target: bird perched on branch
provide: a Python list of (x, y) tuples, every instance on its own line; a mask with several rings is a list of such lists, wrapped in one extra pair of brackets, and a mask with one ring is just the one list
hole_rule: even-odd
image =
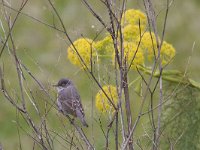
[(78, 117), (81, 121), (84, 126), (88, 127), (88, 125), (85, 120), (85, 116), (83, 107), (82, 107), (80, 95), (79, 95), (77, 90), (71, 80), (70, 80), (66, 78), (62, 78), (64, 79), (60, 79), (56, 86), (57, 88), (58, 93), (57, 102), (59, 111), (61, 111), (64, 115), (68, 115), (69, 114), (75, 117)]

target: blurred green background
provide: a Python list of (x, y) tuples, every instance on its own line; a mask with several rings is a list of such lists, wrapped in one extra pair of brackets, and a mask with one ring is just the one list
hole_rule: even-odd
[[(93, 121), (89, 120), (93, 111), (95, 115), (99, 115), (97, 111), (92, 109), (94, 106), (91, 99), (95, 96), (98, 87), (89, 80), (87, 74), (77, 67), (72, 65), (67, 59), (66, 51), (69, 43), (65, 36), (62, 33), (40, 23), (31, 18), (21, 14), (14, 27), (13, 32), (14, 41), (17, 48), (17, 54), (23, 64), (27, 66), (34, 75), (56, 99), (56, 90), (50, 85), (57, 82), (62, 77), (68, 77), (72, 79), (79, 90), (83, 103), (89, 124)], [(200, 82), (199, 74), (200, 70), (200, 48), (200, 0), (195, 0), (191, 1), (185, 0), (180, 1), (173, 1), (170, 8), (167, 21), (165, 40), (173, 45), (176, 49), (176, 56), (172, 64), (170, 64), (169, 68), (177, 69), (184, 72), (187, 65), (189, 57), (191, 56), (189, 66), (188, 75), (196, 81)], [(93, 17), (81, 1), (67, 0), (56, 0), (54, 3), (65, 24), (67, 30), (72, 40), (74, 40), (82, 36), (93, 39), (98, 32), (102, 27), (100, 23)], [(15, 121), (16, 119), (16, 110), (11, 105), (3, 96), (2, 91), (0, 94), (0, 141), (5, 149), (14, 149), (19, 146), (18, 137), (18, 132)], [(56, 27), (61, 28), (56, 17), (47, 1), (33, 0), (29, 0), (22, 12), (49, 24), (55, 24)], [(1, 58), (0, 59), (0, 64), (4, 66), (4, 73), (6, 86), (14, 97), (20, 97), (18, 83), (15, 66), (12, 57), (10, 57), (8, 50), (5, 49)], [(166, 0), (157, 0), (155, 3), (159, 32), (161, 35), (166, 6)], [(26, 74), (28, 86), (37, 98), (38, 103), (41, 103), (41, 110), (44, 105), (43, 101), (48, 99), (37, 85), (33, 82), (31, 78)], [(108, 24), (108, 14), (103, 5), (98, 1), (89, 0), (94, 8)], [(57, 111), (53, 109), (48, 117), (50, 126), (52, 127), (59, 128), (56, 117)], [(133, 2), (128, 1), (127, 8), (132, 8), (144, 10), (142, 2), (138, 0)], [(29, 149), (32, 147), (28, 144), (33, 144), (21, 130), (21, 137), (26, 144), (23, 144), (23, 148)], [(18, 9), (20, 5), (20, 2), (11, 0), (11, 7)], [(103, 148), (104, 140), (94, 140), (99, 149)], [(4, 25), (6, 33), (8, 32), (3, 14), (0, 14), (2, 25)], [(12, 15), (12, 19), (16, 15), (15, 11), (5, 8)], [(97, 132), (96, 130), (84, 129), (90, 134), (92, 139), (92, 133)], [(4, 34), (2, 28), (0, 30), (0, 37), (4, 38)], [(33, 117), (35, 114), (34, 109), (30, 106), (29, 110), (33, 111)], [(99, 137), (103, 136), (100, 130), (99, 132)], [(194, 52), (191, 51), (194, 44)], [(0, 4), (0, 8), (3, 9), (2, 4)], [(26, 124), (22, 121), (24, 125)]]

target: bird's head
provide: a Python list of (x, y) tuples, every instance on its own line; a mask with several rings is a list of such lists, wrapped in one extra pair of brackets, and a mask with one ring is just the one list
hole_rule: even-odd
[(60, 79), (56, 85), (53, 86), (57, 87), (58, 92), (59, 91), (63, 89), (63, 88), (67, 88), (68, 86), (72, 85), (72, 81), (66, 78), (61, 78), (63, 79)]

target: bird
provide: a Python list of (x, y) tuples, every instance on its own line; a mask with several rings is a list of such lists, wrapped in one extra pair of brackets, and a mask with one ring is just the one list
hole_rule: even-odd
[(88, 125), (86, 122), (85, 117), (84, 110), (82, 105), (80, 96), (76, 88), (71, 80), (67, 78), (61, 78), (56, 85), (53, 85), (57, 87), (57, 90), (58, 94), (57, 99), (58, 111), (62, 112), (65, 115), (69, 115), (69, 114), (75, 117), (78, 117), (83, 125), (83, 126), (88, 127)]

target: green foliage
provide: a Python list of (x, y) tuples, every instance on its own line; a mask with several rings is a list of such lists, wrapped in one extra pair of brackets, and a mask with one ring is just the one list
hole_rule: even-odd
[(169, 149), (170, 145), (174, 147), (174, 149), (179, 150), (195, 150), (200, 149), (200, 127), (199, 129), (200, 121), (200, 90), (190, 86), (178, 84), (173, 84), (169, 83), (166, 87), (166, 91), (165, 95), (169, 96), (169, 99), (165, 108), (163, 112), (162, 125), (162, 130), (164, 131), (162, 135), (162, 140), (163, 138), (161, 145), (162, 149)]

